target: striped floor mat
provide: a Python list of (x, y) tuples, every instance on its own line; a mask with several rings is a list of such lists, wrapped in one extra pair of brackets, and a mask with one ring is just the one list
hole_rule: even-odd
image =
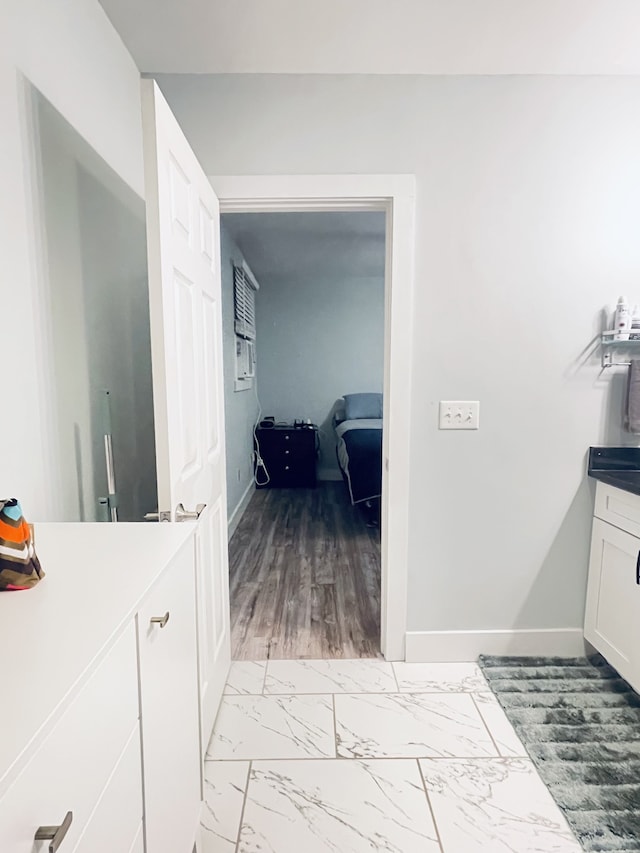
[(603, 659), (519, 658), (481, 656), (478, 662), (487, 680), (557, 803), (563, 810), (571, 827), (585, 850), (606, 853), (626, 853), (640, 850), (640, 698)]

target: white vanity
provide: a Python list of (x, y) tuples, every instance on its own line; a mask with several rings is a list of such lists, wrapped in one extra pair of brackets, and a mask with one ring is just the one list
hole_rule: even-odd
[(597, 481), (589, 569), (584, 634), (587, 639), (636, 691), (640, 692), (640, 495), (601, 481)]
[(202, 795), (198, 681), (195, 552), (195, 528), (189, 524), (134, 525), (86, 524), (36, 524), (36, 548), (47, 577), (31, 591), (0, 593), (0, 646), (2, 650), (0, 693), (0, 852), (5, 853), (145, 853), (191, 853), (197, 843)]

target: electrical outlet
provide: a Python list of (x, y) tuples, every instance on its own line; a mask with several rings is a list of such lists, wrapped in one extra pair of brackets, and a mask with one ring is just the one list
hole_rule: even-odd
[(440, 401), (439, 408), (439, 429), (449, 429), (474, 430), (479, 429), (479, 401)]

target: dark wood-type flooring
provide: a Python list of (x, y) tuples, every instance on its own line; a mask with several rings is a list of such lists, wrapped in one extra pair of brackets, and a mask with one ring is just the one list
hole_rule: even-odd
[(320, 483), (316, 489), (269, 489), (256, 491), (230, 543), (230, 579), (232, 658), (236, 660), (357, 658), (380, 656), (380, 533), (378, 527), (369, 527), (363, 510), (350, 505), (345, 485), (341, 482)]

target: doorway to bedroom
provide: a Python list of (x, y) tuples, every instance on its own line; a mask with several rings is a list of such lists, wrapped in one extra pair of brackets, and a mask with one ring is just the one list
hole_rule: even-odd
[(385, 333), (386, 212), (382, 210), (226, 213), (221, 216), (221, 261), (222, 271), (232, 659), (240, 660), (380, 657), (382, 439)]

